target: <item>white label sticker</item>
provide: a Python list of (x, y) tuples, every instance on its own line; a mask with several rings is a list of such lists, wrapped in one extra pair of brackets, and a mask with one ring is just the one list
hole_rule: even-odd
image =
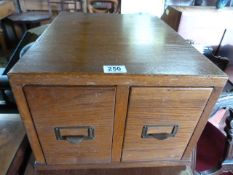
[(127, 71), (125, 65), (104, 65), (103, 68), (104, 73), (127, 73)]

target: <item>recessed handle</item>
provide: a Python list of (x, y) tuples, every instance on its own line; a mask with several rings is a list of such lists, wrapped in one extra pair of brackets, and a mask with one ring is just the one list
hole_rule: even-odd
[(84, 139), (85, 136), (79, 135), (81, 136), (63, 136), (63, 140), (65, 140), (73, 144), (77, 144), (81, 143)]
[(94, 128), (90, 126), (77, 126), (75, 127), (58, 127), (54, 128), (55, 134), (57, 140), (64, 140), (70, 143), (75, 144), (79, 144), (85, 140), (92, 140), (96, 137), (95, 136)]
[(144, 138), (154, 138), (160, 140), (164, 140), (169, 138), (170, 137), (175, 137), (176, 134), (178, 130), (178, 125), (144, 125), (142, 130), (142, 134), (141, 137)]

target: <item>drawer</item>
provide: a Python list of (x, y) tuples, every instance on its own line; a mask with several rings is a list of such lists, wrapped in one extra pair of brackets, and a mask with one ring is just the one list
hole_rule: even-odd
[(104, 163), (111, 162), (111, 150), (113, 130), (114, 109), (115, 103), (115, 87), (89, 87), (67, 86), (25, 86), (24, 91), (39, 139), (47, 164), (71, 164), (94, 163)]
[(188, 143), (191, 137), (195, 127), (201, 115), (209, 97), (212, 91), (212, 88), (155, 88), (145, 87), (147, 88), (134, 87), (131, 90), (125, 135), (123, 148), (122, 161), (140, 161), (167, 160), (177, 160), (181, 158)]

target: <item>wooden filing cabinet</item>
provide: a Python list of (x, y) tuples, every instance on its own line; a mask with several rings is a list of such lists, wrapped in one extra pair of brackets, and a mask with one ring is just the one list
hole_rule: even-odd
[(188, 41), (192, 42), (194, 46), (198, 48), (206, 46), (218, 46), (220, 42), (223, 35), (225, 28), (226, 32), (221, 45), (222, 47), (233, 44), (233, 37), (232, 33), (233, 29), (232, 25), (230, 24), (233, 16), (233, 7), (225, 7), (224, 9), (220, 10), (213, 6), (189, 6), (185, 7), (179, 6), (168, 6), (161, 18), (164, 21), (176, 31), (181, 36)]
[(37, 167), (42, 169), (63, 168), (100, 168), (143, 167), (171, 165), (189, 165), (191, 153), (207, 121), (209, 115), (227, 79), (225, 74), (188, 44), (170, 28), (157, 18), (141, 15), (96, 15), (69, 13), (61, 13), (9, 73), (10, 81), (36, 160)]

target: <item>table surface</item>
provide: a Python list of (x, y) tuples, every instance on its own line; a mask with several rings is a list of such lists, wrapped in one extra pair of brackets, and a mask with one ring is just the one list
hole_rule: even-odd
[(15, 10), (14, 6), (12, 1), (0, 1), (0, 20), (8, 16), (14, 12)]
[(20, 114), (0, 114), (0, 163), (0, 175), (5, 175), (11, 163), (14, 158), (15, 154), (17, 151), (25, 135), (25, 131), (19, 115)]
[(26, 22), (31, 23), (35, 22), (33, 23), (49, 20), (51, 18), (51, 14), (48, 12), (32, 11), (34, 12), (28, 12), (16, 13), (9, 16), (8, 19), (14, 22), (24, 23)]
[(125, 65), (127, 70), (127, 75), (185, 75), (202, 76), (225, 77), (225, 74), (191, 46), (184, 41), (181, 37), (158, 18), (145, 15), (129, 15), (87, 14), (69, 13), (63, 12), (58, 16), (32, 47), (16, 65), (11, 72), (11, 74), (18, 73), (45, 73), (56, 74), (63, 73), (88, 74), (103, 74), (103, 65)]

